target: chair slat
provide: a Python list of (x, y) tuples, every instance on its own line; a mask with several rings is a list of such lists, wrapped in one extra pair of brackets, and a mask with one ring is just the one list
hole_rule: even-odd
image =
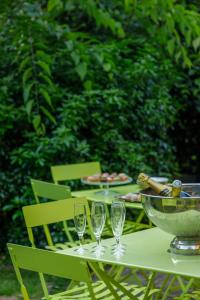
[(87, 262), (82, 260), (77, 257), (69, 256), (51, 251), (34, 248), (18, 245), (8, 243), (8, 248), (11, 256), (14, 257), (14, 260), (18, 268), (33, 271), (65, 278), (78, 281), (91, 282), (90, 274), (87, 266)]

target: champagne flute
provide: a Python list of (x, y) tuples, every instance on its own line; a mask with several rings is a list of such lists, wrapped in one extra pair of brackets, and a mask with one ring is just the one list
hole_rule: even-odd
[(74, 222), (77, 233), (79, 238), (80, 244), (79, 248), (76, 250), (79, 254), (83, 254), (84, 253), (84, 249), (82, 245), (82, 241), (86, 226), (86, 209), (85, 204), (75, 202), (74, 207)]
[(114, 248), (114, 254), (118, 255), (116, 256), (122, 255), (124, 251), (124, 247), (121, 245), (120, 241), (123, 230), (124, 223), (125, 221), (126, 211), (125, 207), (124, 202), (120, 201), (114, 201), (111, 205), (111, 225), (114, 237), (115, 237), (116, 243), (115, 247)]
[(91, 223), (94, 235), (97, 241), (97, 247), (95, 247), (95, 250), (96, 254), (101, 254), (104, 249), (104, 248), (101, 244), (101, 235), (105, 224), (106, 216), (105, 206), (104, 203), (100, 202), (94, 202), (92, 203), (91, 216)]

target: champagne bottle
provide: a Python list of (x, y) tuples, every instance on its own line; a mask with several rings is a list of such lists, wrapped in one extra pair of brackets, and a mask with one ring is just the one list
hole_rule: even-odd
[(161, 196), (170, 197), (189, 197), (191, 196), (187, 193), (181, 190), (181, 181), (178, 180), (173, 182), (172, 186), (165, 185), (157, 182), (155, 181), (147, 175), (143, 173), (140, 173), (137, 180), (138, 184), (140, 184), (143, 186), (145, 185), (151, 187), (152, 189), (157, 194)]

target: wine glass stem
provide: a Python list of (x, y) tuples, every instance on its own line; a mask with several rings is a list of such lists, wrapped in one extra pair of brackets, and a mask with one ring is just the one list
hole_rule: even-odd
[(119, 249), (120, 247), (120, 237), (116, 237), (116, 248)]
[(79, 235), (79, 241), (81, 250), (83, 247), (82, 248), (82, 243), (83, 235)]
[(105, 193), (104, 191), (106, 197), (107, 196), (109, 195), (109, 185), (107, 183), (105, 186)]
[(101, 237), (97, 237), (97, 242), (98, 248), (101, 248)]

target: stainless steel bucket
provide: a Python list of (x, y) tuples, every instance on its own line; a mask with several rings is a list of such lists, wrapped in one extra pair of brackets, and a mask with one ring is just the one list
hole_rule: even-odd
[(171, 242), (169, 251), (172, 253), (184, 255), (200, 255), (200, 184), (183, 184), (181, 188), (192, 196), (190, 197), (180, 198), (166, 197), (155, 195), (153, 191), (150, 188), (140, 191), (142, 203), (145, 211), (150, 220), (157, 226), (164, 231), (174, 235), (175, 237)]

